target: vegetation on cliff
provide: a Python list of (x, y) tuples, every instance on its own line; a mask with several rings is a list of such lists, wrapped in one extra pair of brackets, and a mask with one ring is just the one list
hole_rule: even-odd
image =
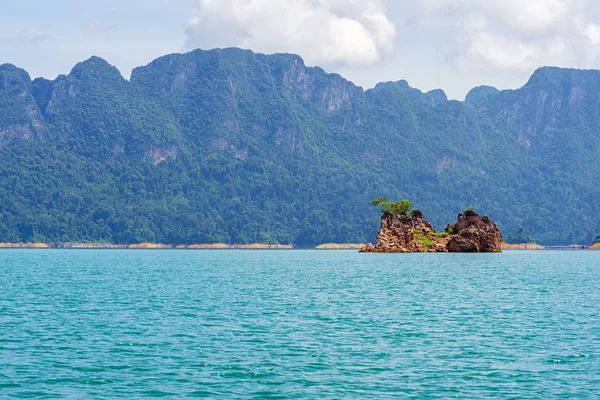
[(593, 166), (600, 149), (597, 127), (600, 123), (600, 72), (541, 68), (522, 89), (502, 92), (489, 88), (475, 90), (465, 103), (449, 101), (439, 92), (422, 93), (403, 82), (382, 84), (366, 92), (338, 75), (307, 67), (297, 55), (281, 54), (268, 56), (237, 49), (228, 49), (167, 55), (133, 71), (129, 82), (110, 64), (96, 57), (76, 65), (70, 73), (53, 80), (31, 79), (26, 72), (9, 64), (0, 67), (0, 241), (23, 242), (202, 243), (278, 243), (304, 246), (330, 242), (363, 243), (374, 240), (368, 225), (378, 224), (377, 210), (364, 211), (369, 200), (383, 193), (391, 198), (403, 196), (416, 200), (439, 228), (468, 204), (488, 211), (502, 228), (523, 226), (542, 243), (573, 243), (585, 238), (590, 242), (600, 229), (598, 188), (600, 171)]
[(406, 216), (410, 216), (411, 214), (412, 203), (408, 200), (403, 200), (399, 202), (393, 202), (386, 198), (380, 197), (371, 202), (372, 206), (379, 207), (380, 212), (383, 214), (389, 213), (387, 214)]

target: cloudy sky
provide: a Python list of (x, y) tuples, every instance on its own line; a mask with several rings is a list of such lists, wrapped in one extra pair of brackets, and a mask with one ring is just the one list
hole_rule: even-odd
[(28, 70), (33, 77), (42, 76), (52, 78), (61, 73), (68, 73), (74, 64), (93, 55), (101, 56), (119, 68), (126, 78), (133, 67), (145, 64), (161, 55), (194, 49), (237, 46), (265, 53), (288, 52), (300, 54), (309, 65), (319, 65), (332, 72), (337, 72), (367, 89), (380, 81), (407, 79), (412, 86), (425, 90), (443, 88), (451, 98), (462, 99), (471, 87), (484, 84), (504, 89), (521, 87), (536, 68), (545, 65), (580, 68), (600, 68), (600, 3), (589, 0), (260, 0), (108, 0), (99, 1), (63, 0), (0, 0), (0, 63), (12, 63)]

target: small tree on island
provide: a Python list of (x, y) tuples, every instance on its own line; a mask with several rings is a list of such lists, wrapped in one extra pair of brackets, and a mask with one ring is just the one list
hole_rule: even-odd
[(378, 206), (382, 214), (387, 214), (407, 216), (411, 216), (412, 214), (411, 209), (413, 204), (408, 200), (403, 200), (400, 202), (393, 202), (388, 199), (384, 197), (379, 197), (371, 202), (372, 206)]

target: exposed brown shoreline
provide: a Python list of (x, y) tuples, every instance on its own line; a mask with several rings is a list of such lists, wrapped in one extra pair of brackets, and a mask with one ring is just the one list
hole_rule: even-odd
[(53, 247), (45, 243), (15, 243), (3, 242), (5, 243), (0, 243), (0, 248), (50, 248)]
[[(0, 242), (0, 249), (26, 248), (33, 249), (48, 249), (52, 248), (65, 249), (186, 249), (190, 250), (203, 249), (294, 249), (294, 245), (266, 244), (243, 244), (231, 245), (223, 243), (207, 244), (175, 245), (177, 246), (151, 243), (127, 244), (97, 243), (56, 243), (52, 244), (44, 243), (22, 243)], [(314, 247), (315, 249), (324, 250), (359, 249), (363, 247), (363, 244), (347, 243), (326, 243)], [(514, 244), (502, 243), (503, 250), (543, 250), (547, 248), (538, 244)], [(600, 244), (584, 247), (590, 250), (600, 250)]]
[(364, 245), (365, 244), (347, 243), (326, 243), (315, 247), (316, 249), (323, 250), (327, 250), (348, 249), (361, 249)]
[(545, 247), (537, 244), (531, 243), (517, 244), (513, 244), (503, 243), (502, 246), (504, 250), (541, 250), (545, 249)]
[(258, 243), (252, 244), (241, 244), (231, 245), (222, 243), (210, 244), (171, 245), (156, 243), (121, 244), (99, 243), (54, 243), (50, 244), (46, 243), (12, 243), (6, 242), (0, 244), (0, 248), (51, 248), (74, 249), (293, 249), (294, 245), (268, 244), (262, 244)]

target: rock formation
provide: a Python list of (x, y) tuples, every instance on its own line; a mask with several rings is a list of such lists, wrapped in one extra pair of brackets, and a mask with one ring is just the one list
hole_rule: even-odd
[(381, 225), (375, 245), (369, 244), (363, 247), (360, 252), (369, 252), (391, 253), (400, 252), (502, 252), (502, 235), (497, 225), (486, 216), (482, 217), (472, 210), (468, 210), (460, 214), (456, 223), (448, 225), (443, 233), (437, 233), (431, 224), (426, 220), (420, 211), (415, 210), (409, 216), (386, 213), (381, 217)]
[(437, 234), (431, 223), (427, 221), (419, 210), (414, 210), (409, 216), (386, 213), (381, 217), (381, 225), (375, 246), (369, 244), (362, 248), (360, 252), (443, 252), (447, 251), (445, 246), (448, 239), (446, 234)]
[(458, 215), (458, 222), (451, 224), (446, 227), (446, 232), (451, 232), (453, 233), (447, 245), (448, 252), (502, 252), (502, 246), (503, 240), (502, 235), (496, 223), (492, 221), (486, 216), (481, 217), (474, 211), (468, 210)]

